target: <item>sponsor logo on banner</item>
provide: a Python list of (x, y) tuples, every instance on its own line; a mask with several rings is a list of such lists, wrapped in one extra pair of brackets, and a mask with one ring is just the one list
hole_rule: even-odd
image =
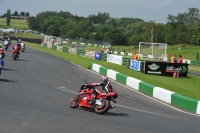
[(185, 66), (176, 67), (174, 66), (167, 66), (166, 68), (166, 72), (177, 72), (186, 73), (187, 69), (187, 67)]
[(152, 70), (156, 70), (160, 67), (154, 63), (150, 65), (147, 66)]
[(150, 74), (154, 74), (161, 75), (162, 73), (162, 68), (161, 64), (157, 63), (151, 63), (149, 61), (146, 67), (147, 71), (146, 69), (146, 73)]
[(122, 65), (122, 56), (112, 55), (111, 54), (107, 54), (107, 62), (109, 62), (117, 64)]
[(140, 65), (141, 61), (131, 60), (130, 65), (130, 69), (137, 70), (135, 71), (140, 71)]
[(162, 74), (162, 72), (160, 71), (148, 71), (149, 74)]

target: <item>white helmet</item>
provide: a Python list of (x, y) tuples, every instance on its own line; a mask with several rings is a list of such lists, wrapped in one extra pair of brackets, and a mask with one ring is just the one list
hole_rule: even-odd
[(3, 44), (6, 44), (7, 46), (8, 42), (7, 40), (3, 42), (5, 43)]

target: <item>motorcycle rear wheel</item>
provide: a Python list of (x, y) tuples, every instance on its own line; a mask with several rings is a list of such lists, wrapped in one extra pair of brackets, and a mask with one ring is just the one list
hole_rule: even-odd
[(106, 99), (102, 99), (101, 101), (103, 104), (103, 106), (99, 107), (100, 106), (95, 106), (95, 112), (98, 114), (103, 114), (107, 112), (110, 108), (110, 102)]
[(71, 99), (69, 106), (72, 108), (77, 108), (79, 105), (79, 96), (75, 96), (75, 97)]

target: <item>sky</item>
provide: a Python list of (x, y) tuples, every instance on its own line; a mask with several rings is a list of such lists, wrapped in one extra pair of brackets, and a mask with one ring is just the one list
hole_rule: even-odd
[(177, 15), (178, 13), (182, 13), (187, 12), (189, 8), (198, 8), (200, 11), (200, 0), (0, 0), (0, 14), (2, 14), (6, 13), (8, 9), (11, 9), (11, 13), (14, 13), (14, 11), (18, 11), (18, 13), (23, 12), (29, 12), (31, 16), (36, 16), (36, 14), (46, 11), (65, 11), (69, 12), (74, 15), (82, 16), (87, 17), (91, 14), (98, 14), (98, 12), (105, 12), (109, 13), (111, 17), (116, 18), (128, 17), (133, 18), (139, 18), (144, 20), (145, 21), (155, 20), (156, 23), (166, 23), (168, 14)]

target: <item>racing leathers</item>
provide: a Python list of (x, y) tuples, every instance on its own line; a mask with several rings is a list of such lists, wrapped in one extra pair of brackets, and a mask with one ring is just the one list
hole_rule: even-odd
[(20, 48), (17, 44), (17, 46), (13, 46), (12, 55), (13, 56), (16, 51), (17, 53), (17, 54), (19, 57), (20, 53), (19, 50), (20, 52)]
[(98, 93), (95, 88), (97, 86), (101, 86), (102, 88), (102, 92), (108, 93), (109, 92), (113, 91), (113, 89), (111, 83), (107, 80), (103, 80), (102, 82), (96, 83), (87, 84), (88, 89), (91, 89), (92, 91), (92, 95), (93, 97), (91, 101), (91, 104), (94, 104), (96, 99), (96, 94)]

